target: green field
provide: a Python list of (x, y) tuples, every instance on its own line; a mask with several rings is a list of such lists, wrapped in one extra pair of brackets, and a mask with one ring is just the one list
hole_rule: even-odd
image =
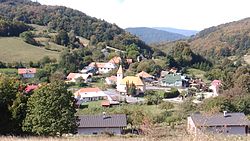
[(22, 39), (15, 37), (8, 37), (4, 38), (0, 38), (0, 61), (8, 63), (19, 62), (27, 63), (31, 61), (36, 62), (43, 58), (45, 56), (49, 56), (50, 58), (54, 58), (58, 60), (60, 52), (56, 51), (52, 51), (44, 49), (44, 47), (39, 47), (28, 44), (22, 41)]

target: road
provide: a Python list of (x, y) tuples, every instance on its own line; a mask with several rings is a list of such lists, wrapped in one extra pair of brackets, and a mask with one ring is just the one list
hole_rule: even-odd
[(119, 100), (120, 101), (124, 101), (125, 99), (127, 103), (139, 103), (144, 101), (146, 99), (142, 98), (128, 96), (120, 95), (119, 92), (115, 91), (117, 90), (111, 89), (107, 89), (109, 90), (104, 91), (104, 93), (112, 97), (112, 96), (116, 96)]

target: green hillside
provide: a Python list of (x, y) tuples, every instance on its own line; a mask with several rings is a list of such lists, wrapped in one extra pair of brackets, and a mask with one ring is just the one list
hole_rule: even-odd
[(149, 44), (154, 43), (166, 42), (179, 40), (180, 39), (185, 39), (186, 37), (186, 36), (179, 34), (166, 31), (156, 29), (152, 28), (142, 27), (138, 27), (134, 28), (126, 28), (125, 30), (139, 37), (140, 39)]
[(228, 23), (208, 28), (199, 32), (196, 36), (189, 40), (190, 42), (191, 48), (195, 51), (207, 56), (211, 57), (212, 56), (225, 57), (233, 55), (241, 55), (241, 56), (246, 54), (250, 48), (250, 18), (245, 19)]
[(3, 38), (0, 38), (0, 61), (5, 62), (11, 63), (16, 62), (22, 62), (27, 63), (31, 61), (36, 62), (43, 58), (45, 56), (49, 56), (50, 58), (54, 58), (58, 60), (60, 52), (47, 50), (43, 47), (39, 47), (28, 44), (22, 41), (22, 39), (15, 37), (7, 37)]
[(140, 53), (149, 58), (153, 53), (152, 49), (137, 37), (133, 35), (128, 33), (124, 30), (116, 25), (117, 24), (112, 24), (102, 20), (89, 16), (82, 12), (70, 8), (59, 6), (52, 6), (42, 5), (36, 2), (32, 2), (31, 0), (2, 0), (0, 3), (0, 16), (10, 21), (15, 20), (23, 22), (27, 24), (34, 24), (42, 26), (47, 26), (49, 30), (60, 31), (62, 30), (67, 32), (71, 32), (77, 36), (80, 36), (90, 41), (90, 45), (96, 46), (98, 45), (102, 47), (106, 45), (123, 50), (126, 50), (126, 47), (132, 44), (136, 44), (139, 48)]

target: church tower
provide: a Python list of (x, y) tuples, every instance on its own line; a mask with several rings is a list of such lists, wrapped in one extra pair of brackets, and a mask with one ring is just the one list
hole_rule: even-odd
[(122, 66), (120, 65), (118, 70), (117, 73), (117, 89), (119, 92), (120, 85), (123, 78), (123, 73)]

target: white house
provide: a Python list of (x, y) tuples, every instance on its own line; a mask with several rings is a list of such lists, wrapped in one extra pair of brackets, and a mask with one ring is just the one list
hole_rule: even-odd
[(67, 82), (76, 82), (78, 78), (80, 78), (81, 77), (84, 81), (85, 83), (93, 81), (92, 80), (92, 74), (90, 73), (86, 74), (76, 73), (69, 73), (67, 77), (66, 83)]
[(161, 80), (159, 81), (161, 86), (176, 87), (182, 87), (182, 79), (181, 75), (177, 74), (166, 74), (163, 78), (159, 79)]
[(117, 134), (119, 135), (123, 133), (123, 129), (127, 126), (127, 118), (125, 114), (107, 115), (104, 112), (103, 115), (92, 115), (78, 116), (79, 118), (79, 125), (77, 130), (78, 132), (78, 134), (89, 135), (96, 135), (106, 133)]
[(24, 78), (33, 78), (35, 76), (36, 72), (36, 68), (19, 68), (18, 70), (18, 74), (22, 76)]
[(112, 63), (103, 63), (93, 62), (89, 64), (89, 67), (97, 67), (98, 71), (98, 73), (102, 74), (107, 73), (111, 71), (116, 68), (116, 65)]
[(249, 127), (250, 123), (244, 113), (227, 113), (225, 110), (224, 113), (220, 113), (212, 115), (206, 115), (198, 114), (194, 114), (187, 118), (187, 131), (191, 134), (196, 135), (201, 134), (206, 132), (210, 133), (229, 134), (236, 134), (245, 135), (249, 133)]
[(117, 82), (117, 76), (109, 76), (111, 77), (106, 77), (105, 80), (108, 85), (115, 85)]
[(213, 97), (218, 96), (219, 87), (220, 87), (222, 83), (221, 84), (221, 80), (213, 80), (210, 87), (208, 88), (211, 89), (213, 92), (213, 96), (215, 96)]
[(120, 66), (117, 72), (117, 90), (118, 92), (126, 94), (127, 92), (127, 85), (135, 84), (133, 85), (135, 85), (137, 90), (137, 94), (140, 93), (144, 93), (146, 89), (145, 83), (141, 79), (140, 77), (134, 76), (127, 76), (124, 78), (123, 79), (123, 74), (122, 67)]
[(78, 102), (79, 103), (91, 101), (101, 100), (107, 98), (107, 96), (103, 91), (98, 88), (81, 88), (81, 89), (77, 91), (74, 94), (76, 100), (77, 98)]

